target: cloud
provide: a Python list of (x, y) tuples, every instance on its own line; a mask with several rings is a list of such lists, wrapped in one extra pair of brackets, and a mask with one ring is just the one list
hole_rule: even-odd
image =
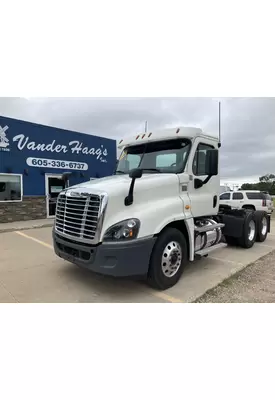
[[(130, 134), (135, 134), (142, 131), (147, 119), (150, 130), (166, 127), (187, 125), (200, 127), (211, 134), (218, 135), (218, 99), (210, 98), (133, 98), (0, 98), (0, 114), (29, 121), (82, 132), (119, 139)], [(275, 172), (275, 98), (223, 98), (222, 103), (222, 137), (221, 160), (221, 174), (224, 180), (232, 181), (248, 179), (253, 180), (262, 174)]]

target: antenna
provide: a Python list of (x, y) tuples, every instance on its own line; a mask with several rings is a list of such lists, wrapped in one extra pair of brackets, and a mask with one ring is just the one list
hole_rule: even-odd
[(145, 133), (147, 133), (148, 125), (148, 121), (145, 121)]
[(221, 103), (219, 100), (218, 107), (219, 105), (218, 110), (218, 124), (219, 140), (218, 146), (220, 149), (221, 145)]

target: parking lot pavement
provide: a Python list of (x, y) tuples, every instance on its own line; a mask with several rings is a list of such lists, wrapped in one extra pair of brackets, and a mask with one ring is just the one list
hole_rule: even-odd
[[(189, 264), (182, 276), (180, 282), (172, 288), (164, 292), (160, 292), (150, 289), (145, 283), (104, 277), (79, 268), (57, 257), (53, 252), (50, 227), (32, 229), (24, 231), (4, 233), (0, 234), (0, 302), (73, 302), (80, 303), (97, 302), (164, 303), (191, 302), (203, 295), (206, 291), (216, 286), (225, 279), (275, 249), (275, 234), (271, 234), (264, 244), (256, 243), (252, 249), (246, 250), (238, 248), (227, 248), (217, 251), (207, 258)], [(275, 222), (271, 222), (275, 233)]]

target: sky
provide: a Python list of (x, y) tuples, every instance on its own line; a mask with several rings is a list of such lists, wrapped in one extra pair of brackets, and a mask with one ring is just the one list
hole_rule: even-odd
[(0, 98), (0, 115), (90, 134), (109, 137), (119, 140), (125, 136), (143, 132), (147, 120), (149, 131), (168, 127), (189, 126), (201, 127), (207, 133), (218, 136), (218, 101), (221, 101), (221, 135), (222, 139), (221, 158), (221, 182), (230, 184), (257, 181), (258, 177), (268, 173), (275, 173), (275, 98), (160, 98), (116, 98), (112, 97), (108, 98)]

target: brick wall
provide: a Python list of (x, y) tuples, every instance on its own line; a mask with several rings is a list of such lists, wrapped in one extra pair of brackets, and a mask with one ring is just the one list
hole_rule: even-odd
[(24, 196), (22, 202), (0, 202), (0, 223), (4, 223), (8, 222), (28, 220), (41, 219), (46, 218), (46, 200), (45, 196), (34, 196), (30, 197)]

